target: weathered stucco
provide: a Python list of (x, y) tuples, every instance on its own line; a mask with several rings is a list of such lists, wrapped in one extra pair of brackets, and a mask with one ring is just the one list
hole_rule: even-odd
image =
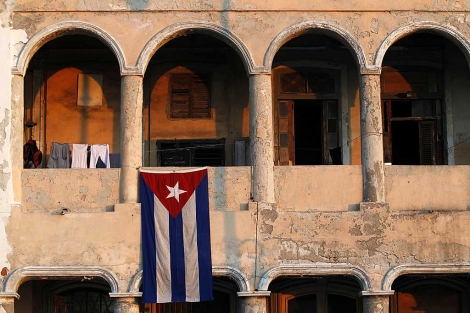
[(386, 184), (385, 183), (386, 192), (386, 198), (389, 203), (392, 210), (419, 210), (423, 211), (430, 210), (468, 210), (470, 207), (469, 181), (470, 169), (468, 166), (421, 166), (417, 167), (409, 166), (385, 166)]
[[(470, 49), (470, 4), (464, 1), (431, 0), (383, 2), (360, 1), (352, 3), (345, 0), (305, 3), (301, 1), (177, 1), (45, 1), (22, 0), (7, 2), (6, 15), (1, 4), (0, 55), (4, 61), (0, 65), (0, 266), (8, 273), (29, 266), (60, 266), (99, 267), (116, 277), (119, 287), (115, 312), (135, 312), (136, 286), (131, 286), (142, 267), (137, 175), (139, 166), (155, 165), (155, 151), (145, 150), (158, 139), (227, 137), (231, 141), (250, 137), (251, 167), (220, 167), (208, 169), (212, 257), (215, 268), (228, 267), (248, 282), (237, 306), (246, 312), (266, 313), (266, 296), (254, 292), (259, 287), (268, 289), (261, 279), (280, 266), (307, 269), (282, 273), (286, 276), (336, 275), (335, 266), (342, 270), (341, 274), (355, 277), (364, 293), (364, 312), (387, 312), (391, 283), (384, 285), (384, 276), (401, 266), (427, 265), (430, 272), (444, 274), (470, 260), (469, 166), (384, 166), (381, 101), (381, 67), (386, 53), (396, 40), (416, 32), (428, 32), (450, 39), (442, 63), (430, 62), (445, 75), (446, 128), (442, 132), (449, 145), (443, 150), (448, 164), (469, 164), (468, 150), (469, 124), (468, 93)], [(49, 116), (57, 119), (48, 123), (49, 139), (63, 141), (67, 124), (82, 119), (94, 125), (91, 129), (79, 122), (69, 126), (74, 139), (80, 140), (80, 131), (94, 133), (87, 139), (112, 141), (122, 155), (121, 169), (22, 169), (22, 147), (25, 136), (24, 127), (25, 90), (30, 61), (43, 44), (65, 34), (89, 35), (104, 41), (116, 58), (105, 107), (89, 115), (76, 112), (74, 78), (81, 70), (64, 67), (49, 78), (52, 89), (47, 91)], [(272, 66), (290, 66), (273, 60), (282, 45), (306, 33), (330, 36), (344, 44), (336, 46), (309, 47), (307, 40), (296, 46), (284, 47), (282, 53), (289, 56), (298, 52), (300, 64), (315, 53), (326, 56), (314, 61), (331, 62), (343, 68), (339, 100), (345, 132), (342, 139), (343, 149), (349, 149), (350, 166), (274, 166), (274, 87)], [(225, 42), (232, 51), (221, 55), (231, 60), (237, 52), (237, 62), (227, 61), (215, 70), (213, 119), (184, 121), (167, 119), (168, 87), (164, 73), (184, 62), (179, 58), (190, 51), (169, 46), (168, 59), (161, 58), (159, 48), (176, 37), (194, 33), (212, 36)], [(16, 289), (9, 294), (0, 293), (0, 311), (12, 312), (12, 298)], [(148, 91), (155, 106), (141, 114), (146, 102), (144, 76), (152, 82)], [(330, 48), (338, 49), (344, 58), (328, 59)], [(141, 130), (146, 117), (155, 122), (156, 128)], [(142, 157), (147, 151), (152, 161), (143, 165)], [(74, 112), (64, 109), (66, 103)]]
[(84, 212), (88, 211), (97, 212), (112, 211), (114, 204), (119, 203), (119, 185), (120, 169), (96, 169), (92, 170), (74, 169), (64, 169), (51, 171), (47, 169), (22, 170), (22, 205), (21, 209), (26, 212), (61, 213), (61, 209), (67, 209), (71, 212)]
[(359, 204), (362, 200), (362, 175), (360, 166), (336, 166), (332, 167), (316, 166), (275, 166), (274, 171), (275, 177), (274, 181), (275, 189), (275, 198), (280, 210), (293, 211), (350, 211), (359, 209)]

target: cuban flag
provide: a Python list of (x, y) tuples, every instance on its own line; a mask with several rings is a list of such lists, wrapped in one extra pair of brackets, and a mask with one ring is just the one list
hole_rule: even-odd
[(141, 169), (140, 176), (140, 188), (142, 212), (143, 280), (143, 303), (190, 302), (195, 302), (213, 300), (212, 287), (212, 267), (211, 260), (208, 193), (208, 182), (207, 169), (198, 169), (185, 172), (147, 172)]

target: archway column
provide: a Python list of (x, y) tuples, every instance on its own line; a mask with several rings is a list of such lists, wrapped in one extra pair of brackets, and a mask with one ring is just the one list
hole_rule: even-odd
[(249, 74), (250, 123), (250, 140), (251, 162), (253, 170), (252, 176), (253, 200), (259, 202), (274, 203), (274, 179), (273, 170), (274, 164), (273, 135), (273, 131), (271, 74), (267, 73)]
[(361, 147), (362, 163), (363, 185), (363, 202), (385, 202), (384, 169), (383, 138), (381, 104), (380, 69), (369, 73), (361, 73), (360, 78), (361, 122)]
[(15, 298), (18, 298), (18, 294), (10, 294), (0, 293), (0, 313), (14, 313), (14, 302)]
[(237, 302), (237, 313), (266, 313), (268, 305), (267, 306), (268, 301), (268, 297), (270, 296), (271, 291), (256, 291), (252, 292), (237, 292), (238, 297)]
[(363, 297), (363, 313), (389, 313), (389, 308), (390, 296), (395, 293), (392, 291), (379, 291), (375, 292), (371, 291), (364, 291), (359, 294)]
[(13, 200), (18, 203), (21, 202), (22, 189), (21, 174), (23, 167), (23, 153), (24, 119), (24, 77), (21, 75), (13, 75), (11, 83), (11, 127), (10, 138), (12, 170)]
[(138, 169), (142, 164), (142, 114), (143, 92), (143, 76), (135, 75), (121, 76), (121, 166), (120, 189), (120, 197), (122, 203), (136, 203), (138, 199)]
[(135, 295), (129, 294), (110, 294), (110, 296), (115, 298), (114, 309), (114, 313), (139, 313), (140, 311), (140, 306)]

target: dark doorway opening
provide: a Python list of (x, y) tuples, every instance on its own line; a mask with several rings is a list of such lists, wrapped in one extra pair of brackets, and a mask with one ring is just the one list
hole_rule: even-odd
[(419, 137), (419, 123), (416, 121), (396, 121), (392, 123), (393, 132), (392, 135), (392, 154), (393, 164), (398, 165), (420, 165)]
[(323, 164), (323, 143), (322, 139), (323, 135), (323, 106), (321, 101), (303, 100), (294, 100), (294, 109), (295, 115), (294, 119), (295, 131), (295, 155), (296, 165), (319, 165)]

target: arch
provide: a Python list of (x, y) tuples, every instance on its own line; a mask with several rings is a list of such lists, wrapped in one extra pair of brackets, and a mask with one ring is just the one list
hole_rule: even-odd
[[(212, 266), (212, 272), (213, 276), (217, 277), (224, 276), (229, 278), (233, 280), (236, 284), (240, 292), (248, 292), (250, 289), (249, 281), (248, 280), (243, 273), (239, 271), (239, 270), (229, 266)], [(133, 276), (129, 285), (128, 293), (138, 293), (142, 282), (142, 275), (144, 271), (140, 270)]]
[(444, 25), (430, 21), (422, 21), (418, 22), (414, 22), (403, 25), (397, 28), (390, 33), (381, 44), (376, 53), (374, 62), (377, 67), (381, 67), (386, 52), (395, 42), (402, 38), (419, 31), (429, 31), (443, 36), (458, 46), (464, 54), (470, 67), (470, 42), (456, 29), (450, 26)]
[(34, 279), (49, 278), (54, 278), (56, 279), (74, 277), (99, 277), (105, 280), (109, 285), (112, 293), (118, 293), (119, 289), (117, 277), (109, 270), (103, 267), (97, 266), (26, 266), (17, 269), (10, 273), (5, 279), (3, 283), (2, 290), (3, 293), (17, 293), (19, 286), (26, 281)]
[(227, 29), (216, 24), (200, 21), (187, 21), (173, 24), (165, 28), (153, 36), (141, 52), (138, 59), (137, 64), (138, 71), (143, 75), (152, 57), (156, 52), (160, 48), (165, 44), (173, 39), (187, 34), (194, 33), (209, 35), (221, 40), (234, 49), (239, 55), (244, 63), (247, 74), (254, 72), (256, 69), (251, 54), (244, 44), (237, 36)]
[(96, 26), (89, 23), (78, 21), (66, 21), (50, 25), (42, 29), (31, 37), (21, 50), (15, 65), (12, 70), (13, 74), (24, 76), (29, 63), (34, 54), (46, 43), (60, 36), (71, 34), (80, 34), (92, 36), (100, 40), (110, 48), (118, 60), (121, 74), (133, 72), (133, 68), (127, 67), (123, 51), (115, 39), (104, 30)]
[(357, 266), (349, 264), (343, 264), (339, 263), (335, 264), (329, 263), (313, 263), (311, 264), (284, 264), (276, 266), (266, 271), (261, 278), (258, 285), (258, 290), (267, 291), (270, 283), (275, 279), (279, 277), (286, 276), (302, 277), (309, 276), (347, 275), (354, 276), (358, 281), (363, 291), (367, 291), (372, 290), (372, 286), (370, 280), (365, 271)]
[(290, 40), (303, 34), (311, 30), (317, 29), (338, 40), (347, 46), (351, 51), (355, 60), (356, 60), (359, 72), (363, 72), (367, 68), (365, 53), (355, 38), (344, 29), (336, 25), (334, 25), (328, 22), (310, 21), (305, 21), (291, 26), (285, 29), (275, 37), (273, 41), (270, 44), (264, 58), (264, 67), (270, 71), (272, 67), (272, 65), (275, 55), (282, 46), (283, 45)]
[(396, 266), (387, 271), (382, 281), (382, 290), (386, 291), (390, 291), (393, 283), (399, 276), (407, 275), (412, 274), (466, 274), (470, 273), (470, 263), (450, 263), (448, 264), (405, 264)]

